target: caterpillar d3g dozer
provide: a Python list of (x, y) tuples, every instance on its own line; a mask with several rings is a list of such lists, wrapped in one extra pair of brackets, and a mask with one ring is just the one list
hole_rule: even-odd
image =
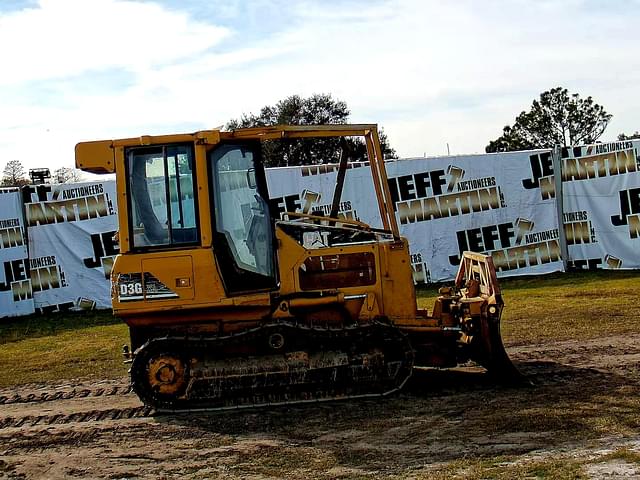
[[(472, 359), (502, 379), (518, 376), (504, 349), (499, 329), (503, 302), (490, 256), (465, 252), (454, 285), (441, 289), (432, 314), (417, 308), (407, 241), (399, 235), (376, 125), (329, 125), (325, 126), (279, 126), (226, 131), (210, 130), (195, 133), (79, 143), (76, 147), (76, 166), (87, 172), (116, 174), (120, 250), (111, 272), (113, 313), (124, 320), (131, 330), (131, 383), (142, 401), (160, 411), (246, 407), (385, 395), (401, 389), (416, 366), (452, 367)], [(337, 216), (347, 165), (346, 155), (340, 161), (330, 217), (291, 212), (282, 219), (271, 216), (264, 166), (261, 159), (261, 142), (272, 139), (358, 137), (365, 143), (382, 224), (380, 229)]]

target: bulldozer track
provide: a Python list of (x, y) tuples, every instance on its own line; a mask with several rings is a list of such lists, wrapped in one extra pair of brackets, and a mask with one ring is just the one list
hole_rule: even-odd
[(15, 393), (11, 395), (0, 395), (0, 405), (5, 405), (23, 403), (40, 403), (61, 400), (70, 400), (75, 398), (98, 397), (103, 396), (126, 395), (132, 392), (132, 385), (115, 385), (110, 387), (88, 388), (74, 388), (70, 390), (63, 390), (36, 392), (21, 394)]
[[(639, 366), (637, 361), (624, 365), (617, 365), (614, 370), (588, 365), (578, 367), (547, 360), (548, 352), (534, 351), (520, 352), (515, 356), (520, 360), (519, 365), (526, 377), (539, 387), (584, 381), (623, 381), (631, 385), (640, 385), (636, 377)], [(240, 410), (244, 407), (236, 406), (229, 408), (190, 408), (169, 410), (155, 409), (150, 406), (135, 406), (119, 408), (107, 408), (51, 414), (9, 415), (0, 417), (0, 430), (7, 430), (13, 428), (23, 428), (133, 419), (140, 419), (168, 413), (203, 413), (229, 409)], [(35, 404), (86, 398), (124, 396), (133, 394), (132, 385), (122, 382), (117, 384), (77, 386), (73, 388), (57, 386), (47, 390), (39, 389), (8, 394), (0, 392), (0, 405), (23, 404)], [(579, 346), (563, 349), (564, 356), (584, 353), (586, 357), (601, 352), (611, 354), (638, 354), (638, 348), (626, 346), (593, 346)], [(287, 408), (305, 411), (305, 402), (291, 402)], [(376, 404), (376, 400), (361, 398), (361, 405)], [(320, 402), (315, 408), (334, 408), (330, 403), (324, 404)], [(255, 408), (255, 405), (246, 405), (244, 408)]]
[[(174, 402), (154, 399), (142, 381), (134, 373), (137, 372), (135, 358), (132, 367), (132, 381), (133, 389), (144, 403), (154, 407), (157, 412), (175, 413), (204, 412), (259, 408), (269, 406), (304, 404), (350, 399), (384, 396), (399, 391), (411, 375), (411, 366), (413, 362), (413, 352), (405, 334), (392, 325), (380, 320), (363, 326), (352, 326), (333, 328), (316, 326), (312, 327), (295, 322), (279, 322), (262, 326), (231, 335), (191, 341), (186, 337), (163, 337), (154, 339), (141, 348), (138, 354), (150, 345), (165, 342), (175, 345), (183, 344), (182, 349), (192, 351), (199, 349), (214, 351), (225, 343), (238, 345), (262, 338), (269, 331), (282, 332), (288, 335), (293, 331), (296, 337), (327, 341), (352, 337), (356, 341), (378, 334), (383, 331), (387, 332), (388, 341), (392, 340), (400, 347), (405, 348), (402, 352), (403, 367), (408, 370), (398, 384), (390, 385), (385, 392), (366, 392), (348, 393), (342, 385), (324, 384), (320, 390), (326, 396), (313, 395), (308, 392), (299, 396), (295, 393), (288, 394), (282, 391), (260, 392), (239, 399), (234, 397), (218, 399), (215, 404), (207, 399), (198, 398)], [(395, 340), (390, 334), (396, 334)]]
[(153, 408), (143, 406), (137, 407), (115, 408), (100, 410), (93, 410), (82, 412), (75, 412), (67, 414), (39, 415), (29, 415), (18, 417), (0, 417), (0, 430), (10, 428), (31, 427), (41, 425), (59, 425), (64, 424), (111, 420), (118, 420), (151, 417), (153, 413)]

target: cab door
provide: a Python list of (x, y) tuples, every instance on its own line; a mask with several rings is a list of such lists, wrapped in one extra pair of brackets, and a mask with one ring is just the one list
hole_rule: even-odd
[(276, 263), (274, 228), (268, 206), (268, 195), (265, 175), (260, 156), (260, 143), (256, 141), (222, 143), (208, 153), (208, 157), (212, 197), (213, 248), (227, 294), (230, 295), (275, 289), (278, 283)]

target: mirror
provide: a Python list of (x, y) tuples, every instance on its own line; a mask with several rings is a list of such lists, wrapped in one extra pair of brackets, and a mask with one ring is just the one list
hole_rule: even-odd
[(252, 189), (256, 189), (257, 185), (255, 170), (253, 167), (248, 169), (246, 173), (248, 187)]

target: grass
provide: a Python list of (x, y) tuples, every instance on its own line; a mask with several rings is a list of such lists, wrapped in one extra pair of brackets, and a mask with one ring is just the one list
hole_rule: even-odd
[(126, 366), (122, 363), (121, 346), (129, 341), (127, 327), (113, 316), (109, 311), (34, 315), (0, 324), (0, 363), (3, 367), (3, 374), (0, 378), (0, 387), (7, 387), (21, 384), (54, 381), (73, 378), (95, 378), (106, 379), (119, 378), (126, 375)]
[[(506, 305), (502, 328), (505, 343), (513, 345), (576, 338), (586, 338), (639, 331), (640, 313), (635, 305), (636, 294), (640, 289), (640, 272), (597, 271), (500, 280)], [(119, 378), (127, 374), (122, 361), (120, 346), (129, 342), (127, 327), (107, 311), (41, 315), (34, 315), (0, 323), (0, 362), (4, 373), (0, 378), (0, 387), (81, 377), (108, 379)], [(433, 300), (437, 295), (437, 287), (418, 289), (418, 301), (421, 307), (432, 308)]]
[(40, 337), (53, 336), (66, 331), (74, 331), (87, 326), (100, 326), (121, 324), (121, 321), (115, 318), (110, 311), (106, 310), (95, 311), (75, 312), (44, 314), (40, 315), (37, 314), (18, 318), (11, 320), (3, 320), (0, 324), (0, 344)]
[(619, 448), (613, 452), (593, 458), (570, 458), (566, 456), (551, 456), (547, 458), (525, 460), (515, 456), (499, 456), (483, 459), (466, 459), (454, 461), (435, 469), (431, 469), (425, 473), (419, 472), (415, 475), (417, 479), (462, 479), (469, 480), (492, 479), (498, 480), (525, 479), (535, 479), (574, 480), (591, 478), (584, 470), (590, 465), (618, 460), (631, 465), (640, 465), (640, 454), (627, 448)]
[(449, 463), (444, 467), (435, 471), (431, 471), (425, 476), (417, 475), (418, 479), (431, 479), (435, 480), (456, 479), (474, 480), (491, 479), (500, 480), (533, 479), (577, 480), (587, 478), (583, 471), (581, 462), (576, 460), (562, 459), (550, 459), (522, 462), (515, 457), (498, 456), (488, 459), (479, 459), (460, 460)]
[(627, 448), (620, 448), (612, 452), (599, 459), (600, 462), (604, 462), (612, 460), (621, 460), (627, 463), (640, 465), (640, 453), (634, 451)]

